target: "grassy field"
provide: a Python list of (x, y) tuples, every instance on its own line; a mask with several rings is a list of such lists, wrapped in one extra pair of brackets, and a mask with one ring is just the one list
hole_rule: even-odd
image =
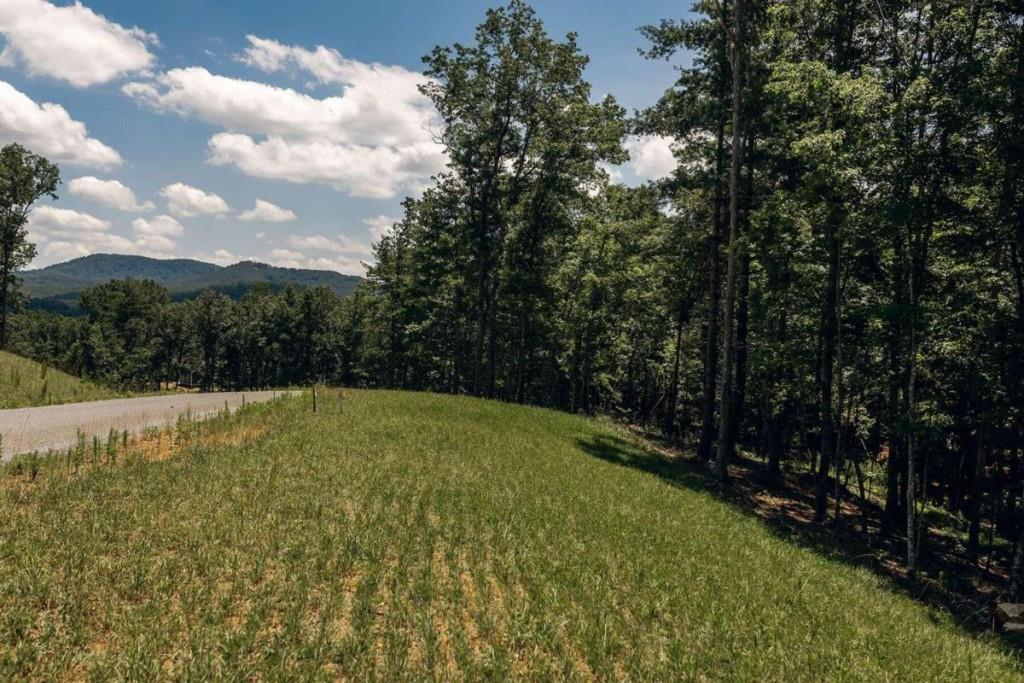
[(16, 408), (116, 398), (120, 395), (114, 391), (80, 379), (28, 359), (5, 352), (0, 351), (0, 409)]
[(965, 635), (946, 617), (906, 598), (871, 574), (797, 547), (690, 481), (668, 482), (633, 465), (651, 457), (599, 422), (532, 408), (425, 394), (347, 391), (343, 414), (329, 397), (313, 416), (309, 396), (246, 408), (238, 417), (215, 420), (170, 439), (150, 440), (115, 458), (87, 449), (32, 468), (9, 465), (0, 492), (0, 678), (308, 680), (771, 680), (1020, 681), (1021, 663), (995, 639)]

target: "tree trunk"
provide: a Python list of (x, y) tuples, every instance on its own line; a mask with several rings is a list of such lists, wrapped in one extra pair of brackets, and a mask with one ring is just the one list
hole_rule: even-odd
[(477, 322), (474, 345), (473, 382), (473, 395), (479, 396), (481, 392), (481, 381), (483, 369), (484, 347), (486, 336), (487, 302), (485, 277), (483, 267), (481, 264), (480, 280), (478, 284), (477, 301)]
[(815, 511), (815, 522), (823, 522), (827, 514), (828, 477), (835, 448), (835, 422), (833, 405), (834, 371), (837, 347), (839, 288), (840, 253), (837, 216), (829, 217), (826, 226), (826, 245), (828, 252), (828, 268), (826, 289), (823, 304), (822, 327), (822, 350), (819, 369), (820, 395), (819, 409), (821, 429), (820, 442), (820, 455), (816, 480)]
[[(739, 299), (739, 308), (737, 313), (735, 391), (731, 441), (736, 444), (743, 423), (746, 398), (746, 389), (748, 350), (747, 343), (748, 334), (750, 274), (751, 258), (749, 250), (744, 250), (741, 265)], [(754, 171), (753, 164), (754, 142), (752, 134), (748, 134), (746, 155), (747, 165), (744, 186), (743, 209), (744, 229), (749, 231), (751, 211), (753, 202), (753, 179)]]
[(969, 520), (968, 555), (973, 560), (977, 560), (979, 554), (982, 505), (984, 490), (985, 466), (985, 454), (983, 441), (980, 432), (976, 439), (971, 491)]
[[(1016, 346), (1017, 352), (1010, 370), (1012, 375), (1009, 381), (1014, 393), (1013, 400), (1017, 406), (1024, 405), (1024, 208), (1017, 199), (1020, 195), (1019, 184), (1024, 181), (1024, 160), (1021, 153), (1024, 149), (1024, 142), (1019, 134), (1024, 129), (1024, 56), (1024, 28), (1018, 28), (1016, 47), (1016, 67), (1013, 82), (1013, 104), (1014, 120), (1011, 129), (1019, 133), (1011, 136), (1007, 147), (1009, 160), (1012, 167), (1005, 170), (1002, 214), (1014, 227), (1011, 249), (1012, 269), (1016, 292), (1017, 316)], [(1017, 601), (1024, 599), (1024, 523), (1024, 514), (1018, 509), (1016, 513), (1018, 529), (1010, 580), (1010, 600)], [(1019, 409), (1013, 428), (1016, 446), (1015, 460), (1019, 461), (1021, 444), (1024, 439), (1024, 416)]]
[(497, 362), (497, 347), (495, 313), (495, 297), (492, 297), (489, 307), (488, 326), (487, 359), (486, 397), (491, 399), (495, 398)]
[(785, 453), (786, 416), (788, 406), (781, 411), (768, 417), (767, 428), (767, 475), (769, 479), (775, 481), (781, 478), (781, 462)]
[(730, 228), (723, 322), (723, 367), (721, 377), (721, 415), (716, 466), (716, 478), (723, 483), (728, 480), (728, 465), (733, 453), (733, 374), (735, 358), (733, 321), (735, 304), (739, 231), (739, 180), (743, 149), (742, 118), (742, 0), (733, 0), (731, 51), (732, 73), (732, 124), (730, 186)]
[(869, 533), (869, 529), (867, 513), (868, 507), (868, 498), (866, 493), (863, 473), (859, 461), (853, 458), (853, 464), (857, 480), (860, 503), (860, 515), (862, 532), (866, 537)]
[(708, 462), (711, 458), (716, 422), (716, 404), (719, 344), (719, 322), (721, 290), (719, 257), (721, 235), (723, 231), (723, 214), (724, 194), (722, 178), (724, 173), (725, 155), (725, 135), (724, 76), (719, 81), (719, 116), (716, 137), (716, 167), (713, 227), (708, 237), (708, 292), (705, 339), (701, 429), (697, 455), (700, 462)]
[(523, 403), (525, 399), (526, 364), (528, 339), (527, 341), (527, 318), (528, 314), (525, 308), (520, 311), (519, 320), (519, 349), (517, 354), (515, 387), (513, 400), (517, 403)]
[(915, 492), (915, 467), (914, 454), (916, 423), (915, 411), (916, 351), (916, 319), (915, 312), (917, 303), (914, 270), (911, 266), (908, 290), (911, 309), (910, 313), (907, 385), (906, 392), (908, 431), (906, 454), (906, 541), (907, 545), (906, 562), (908, 573), (913, 576), (916, 572), (917, 562)]
[(4, 252), (0, 261), (0, 349), (7, 349), (7, 324), (8, 316), (10, 277), (10, 259), (5, 246)]
[(889, 357), (887, 436), (889, 449), (886, 478), (886, 500), (883, 518), (883, 531), (889, 533), (897, 530), (903, 514), (903, 493), (905, 489), (901, 489), (901, 479), (904, 468), (903, 457), (903, 399), (901, 395), (904, 370), (902, 362), (902, 339), (905, 328), (904, 320), (906, 301), (905, 290), (904, 245), (902, 235), (896, 235), (893, 244), (893, 296), (888, 335)]
[(663, 423), (666, 436), (672, 440), (676, 437), (676, 415), (678, 399), (681, 352), (681, 342), (687, 308), (685, 300), (681, 300), (678, 306), (676, 324), (673, 360), (669, 392)]
[(745, 251), (743, 255), (740, 270), (739, 295), (739, 305), (736, 317), (736, 351), (735, 382), (732, 421), (732, 431), (730, 439), (733, 444), (737, 444), (744, 417), (745, 408), (748, 352), (747, 341), (748, 336), (750, 267), (750, 254)]

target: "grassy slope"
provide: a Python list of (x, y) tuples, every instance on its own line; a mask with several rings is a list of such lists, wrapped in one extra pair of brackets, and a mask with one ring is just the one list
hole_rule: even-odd
[(469, 679), (509, 677), (656, 680), (1017, 680), (1021, 669), (997, 643), (964, 635), (943, 617), (888, 589), (878, 578), (777, 538), (764, 525), (697, 489), (673, 485), (616, 461), (642, 456), (603, 425), (563, 414), (463, 398), (384, 392), (350, 392), (342, 416), (331, 399), (313, 417), (308, 397), (246, 409), (240, 424), (270, 427), (266, 435), (240, 446), (200, 445), (165, 461), (103, 467), (73, 477), (46, 472), (32, 484), (3, 480), (0, 495), (0, 676), (127, 678), (188, 677), (198, 680), (234, 673), (236, 678)]
[(5, 352), (0, 351), (0, 409), (14, 408), (116, 398), (118, 394), (112, 390), (77, 378), (51, 368), (44, 368), (40, 363)]

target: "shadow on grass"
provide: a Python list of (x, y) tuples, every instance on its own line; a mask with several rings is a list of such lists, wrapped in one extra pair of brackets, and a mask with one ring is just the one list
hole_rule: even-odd
[[(863, 505), (851, 495), (843, 501), (841, 521), (820, 524), (813, 521), (814, 503), (813, 478), (808, 474), (787, 473), (781, 478), (767, 478), (760, 463), (740, 457), (730, 468), (730, 483), (724, 486), (711, 477), (707, 466), (654, 440), (629, 434), (629, 439), (614, 435), (600, 434), (588, 439), (578, 439), (577, 444), (584, 452), (598, 459), (651, 474), (676, 487), (708, 493), (748, 515), (761, 519), (776, 537), (850, 565), (868, 568), (887, 579), (893, 588), (916, 601), (946, 611), (964, 631), (978, 634), (990, 630), (992, 607), (998, 596), (999, 575), (965, 559), (956, 551), (953, 541), (931, 535), (921, 549), (921, 568), (916, 576), (908, 576), (902, 565), (905, 539), (881, 532), (882, 511), (876, 504)], [(999, 642), (1009, 654), (1018, 657), (1024, 655), (1024, 643), (1014, 637), (1000, 634)], [(830, 516), (834, 511), (834, 499), (830, 498)]]

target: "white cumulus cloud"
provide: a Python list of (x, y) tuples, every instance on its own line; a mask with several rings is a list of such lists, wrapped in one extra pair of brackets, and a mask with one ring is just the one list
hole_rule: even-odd
[(343, 88), (343, 96), (323, 100), (335, 104), (345, 130), (343, 140), (361, 143), (402, 144), (430, 140), (429, 129), (437, 126), (437, 115), (431, 102), (418, 88), (427, 81), (423, 74), (400, 67), (366, 63), (344, 57), (335, 50), (318, 45), (315, 51), (249, 35), (250, 46), (240, 58), (246, 63), (268, 73), (298, 69), (311, 73), (320, 83), (337, 85)]
[(420, 192), (431, 176), (445, 169), (447, 159), (434, 134), (439, 127), (434, 106), (417, 88), (426, 80), (422, 74), (399, 67), (362, 63), (323, 46), (311, 50), (249, 35), (250, 46), (238, 59), (265, 72), (302, 71), (311, 74), (317, 82), (337, 87), (340, 93), (321, 98), (294, 89), (213, 74), (203, 67), (172, 69), (149, 81), (129, 83), (122, 90), (145, 107), (206, 121), (224, 128), (209, 141), (210, 160), (215, 164), (233, 165), (249, 176), (303, 183), (319, 183), (356, 196), (386, 198), (402, 192)]
[(247, 259), (239, 256), (225, 249), (222, 248), (210, 253), (201, 252), (193, 255), (192, 257), (198, 260), (210, 262), (222, 266), (226, 266), (234, 264)]
[(133, 230), (138, 234), (143, 235), (156, 235), (170, 237), (180, 236), (184, 234), (184, 228), (177, 220), (170, 216), (163, 214), (150, 219), (141, 218), (135, 219), (132, 223)]
[(353, 258), (336, 256), (337, 257), (323, 257), (311, 258), (306, 260), (306, 267), (315, 270), (324, 270), (333, 271), (348, 275), (364, 276), (366, 272), (366, 268), (361, 260)]
[(271, 251), (266, 258), (267, 262), (275, 266), (289, 268), (302, 268), (304, 256), (301, 253), (285, 249), (278, 248)]
[(140, 218), (133, 220), (132, 225), (136, 244), (138, 248), (149, 252), (162, 253), (172, 252), (176, 246), (176, 241), (172, 238), (184, 235), (184, 228), (178, 221), (167, 215), (160, 215), (150, 219)]
[(440, 171), (445, 165), (444, 151), (432, 143), (421, 143), (401, 148), (382, 146), (359, 146), (312, 140), (298, 140), (271, 136), (261, 141), (245, 134), (219, 133), (210, 140), (211, 162), (218, 165), (233, 164), (249, 176), (273, 179), (280, 179), (298, 183), (321, 183), (359, 197), (388, 198), (403, 190), (415, 192), (422, 190), (430, 176)]
[(204, 215), (222, 215), (231, 211), (230, 206), (219, 196), (213, 193), (209, 193), (189, 185), (179, 182), (163, 187), (160, 193), (167, 202), (168, 209), (172, 214), (182, 217), (192, 217)]
[(676, 161), (672, 151), (673, 139), (665, 136), (640, 136), (631, 138), (625, 142), (625, 146), (630, 155), (630, 160), (628, 164), (637, 176), (647, 180), (658, 180), (669, 176), (676, 169)]
[(30, 214), (28, 226), (30, 231), (38, 231), (48, 234), (72, 235), (83, 233), (103, 232), (111, 228), (111, 221), (100, 219), (87, 213), (46, 205), (35, 208)]
[(343, 82), (347, 80), (345, 73), (347, 67), (363, 66), (354, 60), (347, 60), (338, 52), (320, 45), (313, 50), (295, 46), (288, 46), (270, 39), (265, 39), (252, 35), (248, 35), (249, 47), (237, 58), (242, 62), (269, 73), (287, 70), (301, 69), (310, 73), (321, 83)]
[(87, 213), (44, 205), (33, 209), (28, 222), (29, 240), (37, 244), (40, 259), (32, 265), (43, 266), (65, 260), (102, 252), (139, 253), (139, 247), (128, 238), (109, 232), (112, 223)]
[(389, 232), (397, 219), (386, 215), (380, 215), (364, 219), (363, 223), (368, 226), (372, 240), (375, 242), (380, 240), (383, 236)]
[(290, 235), (287, 242), (292, 246), (299, 249), (309, 249), (344, 254), (363, 256), (369, 256), (373, 254), (371, 248), (362, 242), (344, 235), (339, 235), (335, 238), (331, 238), (320, 235), (307, 236), (303, 235)]
[(62, 106), (52, 103), (39, 104), (4, 81), (0, 81), (0, 144), (19, 142), (34, 152), (45, 156), (54, 161), (101, 168), (119, 166), (123, 162), (117, 151), (97, 140), (88, 136), (86, 126), (81, 122), (74, 120)]
[[(363, 93), (358, 86), (351, 86), (341, 95), (320, 99), (293, 89), (279, 87), (259, 82), (216, 75), (201, 67), (171, 69), (153, 81), (127, 83), (121, 90), (138, 102), (156, 110), (194, 117), (236, 131), (269, 135), (324, 138), (332, 141), (365, 144), (404, 145), (423, 141), (428, 133), (422, 127), (429, 124), (432, 111), (412, 81), (393, 96), (378, 84), (374, 86), (375, 93)], [(410, 88), (419, 101), (415, 103), (409, 102)], [(368, 79), (377, 75), (370, 71)]]
[(176, 238), (184, 234), (184, 227), (171, 216), (161, 215), (151, 218), (138, 218), (132, 221), (132, 234), (131, 238), (111, 232), (112, 223), (87, 213), (48, 205), (43, 205), (33, 210), (29, 219), (29, 238), (38, 245), (41, 258), (37, 265), (48, 265), (52, 263), (96, 253), (115, 253), (165, 256), (174, 251), (177, 245)]
[(121, 211), (133, 213), (141, 213), (149, 211), (155, 208), (153, 203), (148, 201), (143, 203), (138, 202), (133, 191), (123, 184), (115, 180), (103, 180), (90, 175), (72, 179), (67, 186), (72, 195)]
[(244, 261), (252, 261), (266, 263), (274, 266), (286, 268), (299, 268), (319, 270), (327, 270), (361, 276), (365, 274), (365, 268), (359, 258), (337, 254), (328, 257), (324, 256), (315, 256), (311, 257), (302, 252), (287, 248), (275, 248), (261, 256), (242, 256), (223, 249), (219, 249), (211, 253), (204, 252), (193, 255), (193, 258), (225, 266)]
[(106, 82), (127, 74), (146, 71), (156, 62), (147, 45), (158, 44), (157, 36), (136, 27), (126, 28), (96, 13), (77, 0), (71, 5), (57, 6), (43, 0), (1, 0), (0, 5), (0, 31), (6, 43), (0, 55), (0, 64), (7, 66), (22, 65), (30, 75), (43, 75), (66, 81), (78, 88)]
[(243, 221), (278, 222), (286, 222), (296, 220), (297, 216), (292, 210), (285, 209), (265, 200), (256, 199), (254, 208), (239, 214), (239, 219)]
[(343, 235), (329, 237), (321, 234), (313, 235), (301, 235), (293, 234), (287, 236), (286, 241), (291, 250), (278, 250), (278, 256), (283, 256), (284, 251), (289, 251), (289, 261), (310, 269), (335, 271), (341, 273), (361, 276), (365, 274), (365, 262), (372, 260), (373, 253), (371, 248), (362, 241)]

